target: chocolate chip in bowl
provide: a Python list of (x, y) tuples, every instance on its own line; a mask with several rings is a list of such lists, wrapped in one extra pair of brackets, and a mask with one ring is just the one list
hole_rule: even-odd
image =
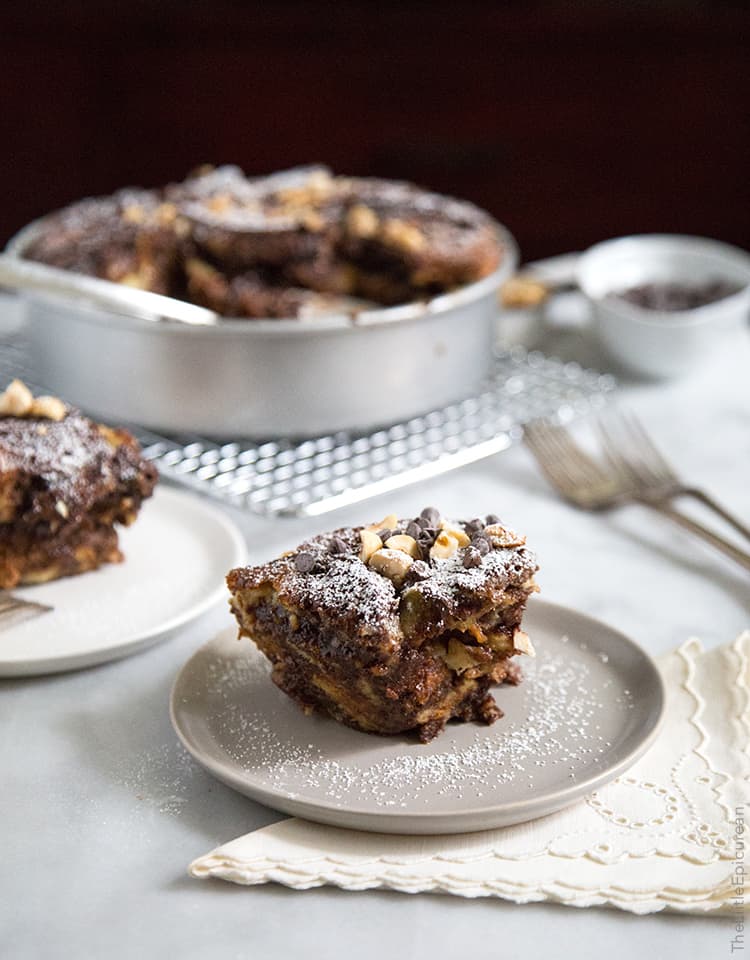
[(631, 287), (611, 293), (610, 297), (618, 298), (643, 309), (658, 311), (682, 311), (691, 310), (717, 302), (740, 292), (741, 286), (720, 278), (699, 284), (668, 282), (654, 282)]
[(628, 372), (655, 379), (682, 375), (709, 362), (723, 343), (725, 333), (745, 323), (750, 305), (750, 254), (731, 245), (704, 238), (678, 235), (641, 235), (606, 241), (591, 248), (581, 256), (576, 271), (578, 285), (589, 301), (599, 339), (609, 355)]

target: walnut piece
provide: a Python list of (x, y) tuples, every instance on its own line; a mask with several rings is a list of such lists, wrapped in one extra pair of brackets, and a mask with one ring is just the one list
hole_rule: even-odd
[(518, 547), (523, 546), (526, 542), (526, 537), (518, 534), (511, 530), (502, 526), (502, 524), (493, 524), (486, 527), (483, 532), (484, 536), (489, 539), (494, 548), (505, 547)]

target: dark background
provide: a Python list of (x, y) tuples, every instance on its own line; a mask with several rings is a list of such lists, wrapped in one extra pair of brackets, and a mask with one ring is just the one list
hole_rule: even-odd
[(457, 3), (440, 2), (243, 3), (215, 0), (51, 4), (33, 1), (0, 5), (1, 169), (0, 243), (31, 218), (76, 198), (130, 184), (154, 185), (179, 177), (201, 162), (235, 162), (255, 174), (303, 162), (324, 161), (340, 172), (402, 177), (471, 199), (486, 207), (516, 233), (526, 259), (583, 247), (606, 236), (653, 230), (694, 232), (750, 246), (750, 67), (750, 4), (737, 2)]

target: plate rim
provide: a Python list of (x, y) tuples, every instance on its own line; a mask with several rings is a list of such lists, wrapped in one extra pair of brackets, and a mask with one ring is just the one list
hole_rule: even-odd
[[(121, 641), (115, 645), (86, 652), (29, 659), (7, 660), (0, 654), (0, 679), (8, 679), (59, 674), (101, 665), (124, 658), (170, 637), (181, 628), (196, 620), (215, 605), (225, 593), (226, 588), (223, 579), (218, 579), (216, 586), (199, 601), (191, 605), (165, 622)], [(245, 539), (239, 529), (222, 509), (193, 492), (180, 489), (162, 480), (154, 493), (154, 503), (156, 498), (188, 503), (191, 509), (197, 505), (215, 523), (223, 529), (231, 545), (234, 557), (232, 566), (243, 562), (247, 554)]]
[[(533, 606), (551, 615), (560, 614), (578, 617), (604, 628), (627, 646), (648, 668), (655, 683), (656, 701), (656, 715), (650, 728), (632, 749), (616, 763), (569, 787), (562, 787), (536, 798), (530, 797), (500, 804), (470, 808), (464, 815), (472, 819), (495, 816), (495, 822), (479, 827), (451, 828), (445, 823), (463, 814), (444, 811), (378, 812), (353, 806), (339, 807), (299, 799), (298, 794), (267, 789), (248, 782), (231, 768), (199, 750), (177, 719), (177, 694), (179, 683), (194, 660), (217, 641), (219, 634), (195, 650), (179, 669), (170, 689), (169, 704), (170, 721), (179, 740), (195, 761), (221, 782), (240, 793), (275, 810), (324, 824), (366, 832), (437, 834), (475, 832), (529, 821), (562, 809), (617, 778), (646, 753), (658, 736), (665, 721), (666, 691), (663, 679), (655, 661), (643, 647), (625, 634), (598, 618), (564, 605), (543, 599), (533, 599)], [(362, 825), (359, 818), (381, 822), (379, 827)], [(528, 816), (512, 819), (506, 817), (520, 811), (530, 811)], [(415, 828), (414, 821), (421, 825)]]

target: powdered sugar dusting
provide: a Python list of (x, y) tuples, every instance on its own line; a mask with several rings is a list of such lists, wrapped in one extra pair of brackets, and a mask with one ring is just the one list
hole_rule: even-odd
[(360, 561), (357, 556), (327, 557), (327, 569), (322, 573), (312, 576), (298, 573), (291, 569), (284, 583), (282, 592), (308, 608), (344, 619), (353, 618), (360, 624), (375, 627), (393, 620), (393, 630), (397, 629), (398, 598), (393, 584)]
[(138, 449), (123, 442), (116, 449), (105, 437), (94, 422), (73, 411), (60, 421), (35, 418), (24, 419), (12, 417), (0, 418), (0, 472), (15, 471), (29, 482), (33, 478), (38, 484), (31, 493), (37, 503), (43, 496), (53, 501), (59, 498), (71, 509), (85, 510), (100, 497), (110, 494), (123, 483), (132, 483), (142, 465)]
[(463, 566), (463, 558), (461, 554), (456, 554), (449, 558), (433, 560), (429, 578), (411, 588), (445, 605), (448, 610), (455, 607), (462, 595), (475, 593), (480, 595), (487, 587), (488, 583), (498, 586), (504, 586), (509, 580), (517, 581), (531, 577), (537, 568), (535, 555), (525, 548), (518, 549), (498, 548), (493, 550), (482, 559), (481, 565), (468, 569)]
[(507, 715), (491, 727), (451, 724), (435, 742), (423, 746), (403, 737), (374, 737), (347, 729), (326, 718), (308, 718), (270, 685), (270, 665), (251, 647), (241, 656), (210, 659), (205, 669), (208, 722), (213, 738), (234, 766), (262, 788), (292, 798), (311, 798), (337, 807), (376, 810), (454, 809), (457, 801), (469, 800), (479, 806), (502, 802), (512, 792), (514, 796), (566, 783), (600, 768), (612, 746), (613, 734), (626, 726), (626, 713), (633, 708), (633, 696), (598, 658), (564, 637), (544, 644), (536, 660), (524, 660), (525, 681), (517, 688), (497, 688), (496, 699)]

